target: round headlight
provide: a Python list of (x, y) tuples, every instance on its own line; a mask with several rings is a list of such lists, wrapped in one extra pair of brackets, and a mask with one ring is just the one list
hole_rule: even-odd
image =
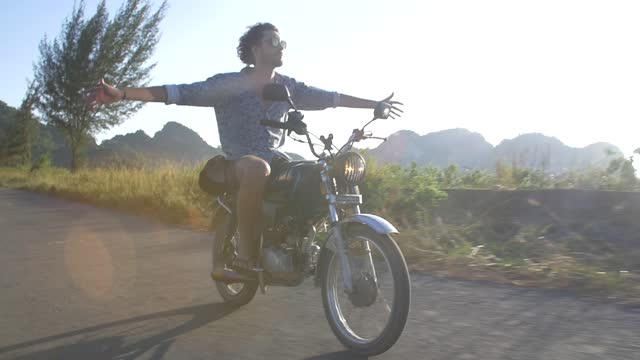
[(360, 154), (353, 152), (348, 152), (337, 157), (334, 163), (334, 176), (338, 181), (342, 181), (350, 185), (357, 185), (364, 181), (366, 165), (364, 158)]

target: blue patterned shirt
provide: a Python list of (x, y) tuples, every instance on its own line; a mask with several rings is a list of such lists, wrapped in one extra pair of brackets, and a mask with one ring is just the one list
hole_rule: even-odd
[[(252, 89), (248, 80), (249, 68), (245, 68), (238, 72), (217, 74), (204, 81), (189, 84), (173, 85), (165, 85), (167, 96), (166, 104), (170, 104), (213, 107), (215, 111), (222, 150), (228, 159), (235, 160), (243, 156), (250, 155), (259, 156), (269, 163), (275, 154), (275, 150), (284, 143), (284, 130), (269, 127), (259, 124), (263, 120), (268, 119), (282, 122), (286, 121), (286, 113), (291, 109), (287, 102), (271, 102), (266, 103), (261, 99), (261, 94)], [(276, 73), (274, 82), (286, 85), (290, 92), (294, 103), (299, 110), (320, 110), (337, 106), (339, 102), (339, 94), (308, 86), (289, 77)]]

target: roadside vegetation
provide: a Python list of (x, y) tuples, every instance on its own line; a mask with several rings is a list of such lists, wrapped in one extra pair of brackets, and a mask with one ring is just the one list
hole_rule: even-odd
[[(453, 223), (438, 215), (438, 205), (447, 200), (447, 190), (456, 189), (499, 190), (581, 189), (607, 191), (640, 191), (638, 178), (626, 178), (621, 165), (615, 163), (606, 169), (569, 173), (559, 177), (544, 174), (536, 170), (497, 165), (497, 172), (474, 171), (464, 172), (453, 166), (443, 169), (431, 167), (387, 165), (381, 166), (369, 161), (368, 176), (361, 188), (365, 201), (363, 211), (379, 214), (398, 226), (401, 232), (397, 237), (412, 269), (442, 276), (490, 280), (521, 285), (564, 288), (569, 287), (626, 299), (640, 297), (640, 253), (618, 252), (584, 236), (580, 231), (559, 234), (552, 224), (541, 223), (525, 226), (513, 223), (501, 223), (489, 217), (479, 217), (464, 223)], [(150, 168), (119, 167), (80, 169), (73, 172), (66, 169), (50, 167), (46, 158), (31, 165), (0, 168), (0, 186), (34, 191), (153, 218), (166, 223), (207, 229), (214, 207), (210, 198), (198, 186), (197, 178), (200, 168), (172, 165)]]

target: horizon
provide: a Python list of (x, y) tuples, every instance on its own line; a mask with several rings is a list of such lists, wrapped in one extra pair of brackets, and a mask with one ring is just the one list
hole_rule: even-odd
[[(431, 132), (423, 134), (416, 133), (415, 131), (408, 129), (400, 129), (388, 136), (394, 135), (399, 132), (405, 131), (409, 131), (414, 133), (421, 137), (432, 134), (453, 130), (464, 130), (474, 134), (478, 134), (488, 143), (494, 148), (498, 146), (506, 140), (514, 140), (521, 136), (530, 135), (540, 135), (546, 138), (554, 139), (566, 146), (573, 149), (583, 149), (590, 146), (600, 144), (605, 144), (613, 146), (621, 151), (620, 147), (615, 144), (607, 142), (598, 141), (586, 145), (582, 147), (574, 147), (567, 144), (561, 139), (556, 137), (537, 132), (519, 134), (515, 137), (502, 139), (498, 144), (493, 144), (486, 140), (486, 139), (482, 133), (463, 128), (451, 128)], [(162, 126), (162, 128), (152, 134), (148, 133), (142, 129), (126, 133), (116, 134), (110, 138), (105, 138), (99, 141), (96, 140), (96, 145), (101, 146), (104, 141), (111, 140), (117, 136), (122, 136), (134, 134), (140, 131), (151, 138), (154, 138), (157, 133), (163, 130), (168, 123), (173, 122), (183, 126), (190, 130), (195, 132), (206, 144), (214, 148), (219, 148), (221, 144), (212, 144), (206, 141), (206, 139), (199, 133), (185, 125), (177, 121), (169, 121)], [(360, 148), (358, 149), (373, 149), (382, 144), (384, 142), (380, 141), (376, 146)], [(310, 157), (306, 156), (304, 157), (308, 159)]]
[[(200, 81), (216, 73), (237, 71), (243, 66), (234, 54), (237, 41), (248, 25), (261, 21), (273, 22), (290, 46), (285, 52), (284, 65), (278, 71), (311, 85), (356, 96), (378, 100), (395, 91), (397, 99), (405, 103), (403, 119), (376, 122), (371, 128), (375, 135), (385, 137), (403, 128), (422, 135), (453, 128), (464, 128), (480, 134), (492, 146), (526, 133), (539, 133), (559, 139), (569, 147), (581, 148), (593, 143), (606, 142), (617, 146), (628, 158), (640, 144), (640, 106), (640, 47), (636, 46), (640, 31), (640, 3), (628, 0), (613, 3), (574, 0), (542, 1), (526, 3), (508, 1), (414, 2), (406, 0), (396, 2), (392, 8), (380, 0), (361, 2), (342, 2), (330, 0), (321, 4), (302, 4), (291, 0), (254, 3), (250, 6), (234, 2), (185, 0), (171, 2), (161, 26), (162, 37), (151, 60), (157, 64), (151, 75), (150, 86)], [(51, 39), (58, 37), (64, 18), (71, 12), (74, 0), (59, 1), (54, 4), (43, 0), (26, 0), (0, 13), (0, 23), (6, 54), (0, 61), (6, 72), (0, 99), (13, 107), (18, 107), (26, 89), (26, 79), (32, 77), (31, 65), (38, 60), (38, 43), (45, 34)], [(96, 135), (98, 141), (141, 130), (152, 135), (170, 121), (176, 121), (195, 131), (211, 146), (220, 146), (213, 109), (148, 104), (123, 124)], [(362, 126), (372, 115), (368, 110), (330, 109), (324, 112), (305, 112), (309, 129), (318, 135), (333, 132), (336, 142), (344, 142), (353, 128)], [(288, 141), (282, 150), (310, 156), (306, 145)], [(93, 14), (98, 0), (86, 0), (85, 15)], [(111, 18), (121, 2), (107, 2)], [(379, 146), (374, 140), (362, 143), (367, 148)], [(152, 1), (155, 9), (161, 1)], [(311, 13), (315, 16), (295, 16)]]

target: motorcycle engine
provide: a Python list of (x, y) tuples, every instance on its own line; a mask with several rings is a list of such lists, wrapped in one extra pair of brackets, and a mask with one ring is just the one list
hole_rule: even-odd
[(294, 271), (293, 260), (293, 251), (286, 249), (270, 247), (263, 249), (263, 263), (264, 267), (267, 272), (275, 273), (292, 272)]

